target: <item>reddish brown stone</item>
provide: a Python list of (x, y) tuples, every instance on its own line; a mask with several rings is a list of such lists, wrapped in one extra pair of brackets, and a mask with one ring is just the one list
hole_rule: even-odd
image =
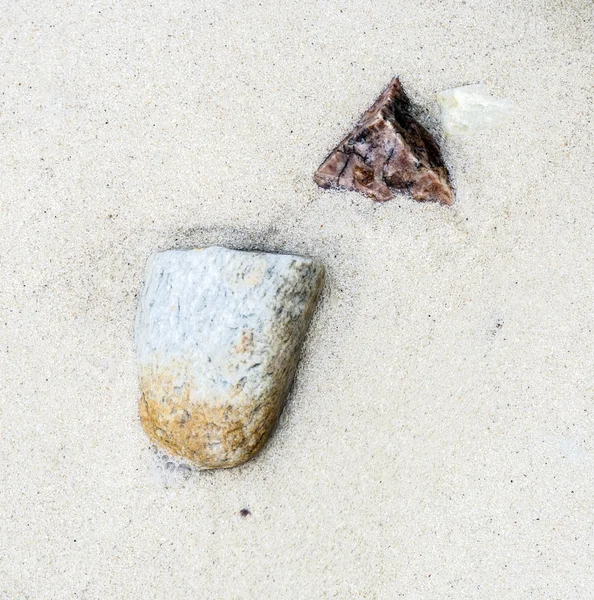
[(326, 188), (339, 188), (358, 191), (378, 201), (390, 200), (396, 191), (408, 191), (416, 201), (436, 201), (450, 206), (454, 199), (447, 169), (444, 164), (438, 145), (428, 131), (413, 118), (410, 111), (410, 103), (398, 78), (394, 78), (377, 100), (362, 117), (354, 129), (331, 153), (315, 173), (314, 180), (320, 186)]

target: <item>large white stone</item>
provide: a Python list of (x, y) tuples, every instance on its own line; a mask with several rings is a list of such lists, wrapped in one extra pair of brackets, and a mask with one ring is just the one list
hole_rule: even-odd
[(136, 319), (136, 339), (142, 396), (139, 405), (141, 421), (146, 432), (155, 443), (174, 454), (190, 460), (202, 468), (232, 467), (250, 458), (262, 447), (273, 429), (283, 408), (297, 366), (300, 348), (323, 283), (323, 267), (312, 260), (297, 256), (231, 250), (218, 247), (196, 250), (177, 250), (156, 253), (149, 258)]

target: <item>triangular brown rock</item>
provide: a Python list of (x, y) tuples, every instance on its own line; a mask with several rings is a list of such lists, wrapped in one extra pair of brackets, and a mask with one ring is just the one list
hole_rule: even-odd
[(362, 117), (354, 129), (331, 153), (315, 173), (314, 180), (320, 186), (326, 188), (339, 188), (358, 191), (378, 201), (390, 200), (396, 191), (408, 191), (416, 201), (436, 201), (446, 205), (453, 204), (453, 194), (447, 169), (444, 164), (439, 147), (429, 132), (415, 120), (410, 111), (410, 103), (398, 78), (394, 79)]

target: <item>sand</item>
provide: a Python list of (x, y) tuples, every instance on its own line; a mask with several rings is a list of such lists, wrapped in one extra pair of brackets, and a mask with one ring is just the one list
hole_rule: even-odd
[[(0, 453), (0, 599), (426, 599), (588, 598), (594, 585), (593, 540), (594, 263), (592, 186), (594, 182), (594, 17), (588, 0), (479, 1), (201, 2), (22, 2), (0, 1), (0, 206)], [(146, 259), (153, 250), (216, 244), (315, 256), (328, 267), (328, 281), (306, 343), (296, 383), (276, 435), (256, 459), (235, 470), (199, 473), (176, 467), (153, 451), (137, 419), (138, 382), (132, 334), (137, 298)], [(429, 126), (437, 121), (436, 93), (453, 86), (481, 82), (518, 105), (512, 119), (487, 132), (448, 141), (443, 149), (458, 191), (455, 206), (421, 205), (404, 196), (380, 206), (357, 194), (322, 191), (311, 181), (314, 170), (394, 75), (399, 75), (412, 99), (425, 108)]]

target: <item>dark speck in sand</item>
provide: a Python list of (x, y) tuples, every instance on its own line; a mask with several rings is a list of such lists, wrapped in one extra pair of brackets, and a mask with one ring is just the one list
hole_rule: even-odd
[(245, 518), (250, 515), (251, 515), (251, 512), (246, 508), (242, 508), (239, 513), (241, 517)]

